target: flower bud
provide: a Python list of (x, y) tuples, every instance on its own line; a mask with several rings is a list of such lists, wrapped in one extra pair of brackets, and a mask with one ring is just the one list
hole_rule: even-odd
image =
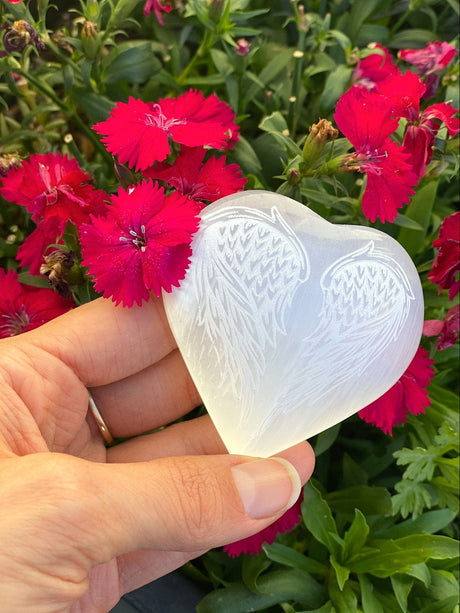
[(327, 142), (327, 141), (335, 139), (338, 135), (338, 130), (334, 128), (331, 122), (325, 119), (321, 119), (318, 123), (312, 125), (303, 149), (302, 156), (308, 166), (311, 167), (318, 158)]
[(236, 54), (240, 56), (247, 56), (249, 52), (250, 48), (250, 44), (246, 39), (242, 38), (241, 38), (236, 41), (237, 48), (236, 46)]
[(94, 59), (98, 53), (101, 47), (100, 39), (97, 28), (97, 24), (91, 21), (85, 20), (83, 23), (82, 28), (80, 33), (80, 37), (82, 42), (82, 46), (85, 56), (90, 59)]

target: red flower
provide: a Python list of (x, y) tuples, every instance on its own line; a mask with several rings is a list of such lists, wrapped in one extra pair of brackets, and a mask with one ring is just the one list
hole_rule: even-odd
[(425, 320), (423, 328), (423, 334), (429, 337), (434, 336), (438, 336), (437, 347), (438, 351), (446, 349), (452, 346), (457, 342), (460, 323), (460, 305), (457, 304), (450, 309), (447, 313), (444, 320)]
[(301, 505), (303, 498), (303, 491), (297, 502), (276, 521), (268, 527), (254, 535), (224, 546), (224, 551), (231, 557), (236, 557), (243, 554), (257, 555), (262, 548), (264, 543), (271, 544), (275, 541), (277, 535), (291, 530), (300, 522), (301, 514)]
[(237, 136), (238, 130), (234, 122), (235, 116), (230, 107), (213, 94), (205, 98), (202, 93), (191, 90), (176, 98), (160, 99), (156, 104), (130, 98), (128, 103), (119, 102), (113, 109), (108, 119), (93, 126), (98, 133), (105, 136), (102, 140), (111, 154), (118, 155), (120, 163), (126, 163), (137, 170), (145, 170), (157, 161), (162, 161), (171, 153), (170, 140), (192, 147), (211, 147), (222, 149)]
[(140, 305), (143, 300), (148, 300), (150, 290), (159, 296), (162, 289), (169, 292), (172, 286), (179, 286), (179, 280), (184, 278), (191, 253), (190, 243), (199, 223), (197, 216), (200, 208), (194, 201), (175, 192), (165, 197), (164, 190), (149, 180), (125, 190), (120, 188), (117, 195), (112, 195), (112, 205), (107, 205), (106, 217), (92, 217), (92, 223), (81, 227), (81, 236), (83, 264), (89, 267), (89, 273), (95, 277), (95, 289), (106, 297), (111, 297), (116, 304), (121, 302), (129, 308), (135, 302)]
[(444, 219), (440, 229), (438, 239), (433, 242), (433, 246), (438, 249), (438, 254), (428, 275), (428, 279), (432, 282), (439, 285), (439, 292), (445, 289), (449, 289), (449, 299), (451, 300), (459, 293), (460, 285), (460, 281), (458, 277), (460, 270), (460, 212), (457, 211), (448, 217)]
[(420, 100), (425, 90), (425, 86), (418, 76), (409, 71), (403, 74), (398, 71), (379, 82), (374, 91), (384, 96), (390, 101), (392, 108), (392, 116), (399, 118), (404, 117), (410, 121), (414, 121), (419, 117)]
[(424, 412), (431, 404), (426, 390), (434, 373), (432, 366), (434, 361), (428, 358), (428, 351), (419, 346), (416, 354), (408, 368), (396, 384), (391, 387), (388, 391), (375, 401), (359, 411), (359, 417), (365, 421), (378, 427), (384, 432), (392, 435), (393, 427), (406, 422), (409, 411), (415, 415)]
[(164, 25), (163, 17), (162, 16), (162, 12), (168, 13), (173, 9), (170, 3), (163, 4), (162, 0), (147, 0), (144, 6), (144, 10), (143, 11), (145, 16), (149, 16), (153, 11), (160, 25)]
[(403, 60), (417, 67), (417, 74), (423, 76), (426, 87), (425, 98), (430, 98), (435, 94), (439, 84), (439, 72), (443, 71), (455, 56), (457, 52), (456, 48), (445, 42), (437, 41), (433, 43), (427, 43), (426, 48), (415, 50), (403, 50), (398, 53)]
[(459, 120), (453, 116), (457, 113), (457, 109), (446, 103), (438, 103), (428, 107), (415, 119), (408, 124), (402, 145), (406, 153), (408, 153), (413, 170), (420, 179), (425, 174), (426, 168), (432, 157), (435, 138), (443, 122), (445, 124), (448, 132), (451, 137), (459, 132)]
[(405, 61), (417, 67), (417, 74), (427, 74), (444, 70), (455, 56), (457, 52), (456, 48), (446, 42), (435, 41), (427, 44), (425, 48), (413, 50), (409, 49), (400, 51), (399, 56)]
[(388, 50), (380, 45), (376, 45), (376, 48), (380, 49), (382, 53), (373, 53), (362, 59), (358, 63), (353, 73), (353, 84), (358, 85), (365, 88), (369, 91), (373, 91), (378, 84), (389, 76), (395, 74), (399, 73), (398, 69), (392, 57), (388, 52)]
[(158, 163), (154, 167), (143, 172), (143, 176), (164, 181), (168, 187), (177, 189), (180, 193), (198, 201), (214, 201), (225, 196), (239, 191), (243, 189), (247, 179), (241, 176), (241, 171), (237, 164), (225, 165), (225, 157), (216, 158), (215, 156), (211, 157), (203, 164), (203, 159), (206, 152), (204, 148), (190, 148), (183, 145), (181, 152), (172, 165), (165, 163)]
[(40, 267), (43, 262), (43, 257), (52, 245), (60, 244), (64, 244), (61, 237), (66, 225), (66, 221), (62, 222), (55, 215), (48, 219), (41, 221), (37, 227), (23, 242), (18, 250), (16, 259), (18, 260), (23, 268), (29, 267), (30, 274), (35, 275), (40, 275)]
[(10, 337), (36, 328), (71, 309), (74, 305), (72, 301), (63, 298), (52, 289), (44, 289), (23, 285), (19, 282), (17, 272), (12, 270), (6, 272), (0, 268), (0, 338)]
[(106, 195), (102, 190), (95, 190), (94, 186), (89, 184), (90, 177), (80, 169), (77, 162), (74, 158), (70, 159), (65, 155), (48, 153), (48, 154), (34, 154), (18, 168), (11, 169), (2, 181), (3, 186), (0, 190), (1, 195), (7, 200), (23, 206), (32, 214), (32, 220), (37, 222), (42, 218), (53, 216), (57, 217), (64, 223), (70, 220), (76, 225), (88, 221), (90, 213), (99, 213)]
[(409, 196), (415, 192), (412, 188), (419, 180), (408, 162), (408, 157), (402, 148), (388, 138), (397, 128), (398, 120), (392, 117), (392, 104), (385, 97), (358, 87), (352, 87), (339, 99), (334, 116), (338, 127), (355, 148), (356, 152), (345, 157), (344, 170), (357, 170), (367, 175), (367, 182), (362, 201), (363, 211), (366, 217), (372, 221), (379, 217), (381, 221), (393, 221), (397, 214), (397, 209), (409, 202)]

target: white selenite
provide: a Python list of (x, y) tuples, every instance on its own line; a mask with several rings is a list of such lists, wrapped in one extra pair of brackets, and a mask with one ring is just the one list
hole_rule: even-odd
[(411, 259), (399, 243), (381, 231), (360, 226), (331, 224), (298, 202), (272, 192), (254, 190), (235, 194), (216, 201), (203, 210), (199, 229), (194, 237), (192, 262), (180, 287), (164, 295), (166, 313), (178, 346), (205, 405), (229, 452), (255, 456), (269, 456), (331, 427), (377, 399), (397, 381), (410, 363), (419, 345), (423, 322), (423, 297), (419, 276)]

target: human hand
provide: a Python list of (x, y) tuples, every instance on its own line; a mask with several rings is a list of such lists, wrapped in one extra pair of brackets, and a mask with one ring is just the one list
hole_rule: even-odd
[[(229, 543), (256, 533), (275, 521), (299, 497), (300, 485), (308, 479), (315, 463), (310, 445), (302, 443), (280, 454), (284, 459), (261, 460), (228, 454), (208, 416), (183, 421), (144, 436), (135, 436), (174, 422), (201, 402), (176, 346), (160, 299), (154, 299), (140, 308), (124, 309), (102, 298), (76, 309), (31, 332), (0, 341), (0, 587), (2, 613), (86, 613), (107, 612), (126, 593), (170, 571), (212, 547)], [(107, 449), (92, 415), (88, 411), (88, 387), (112, 434), (119, 438), (136, 437)]]

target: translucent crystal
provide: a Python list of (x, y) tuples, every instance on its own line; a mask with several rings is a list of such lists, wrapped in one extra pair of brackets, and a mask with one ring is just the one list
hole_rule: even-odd
[(423, 322), (423, 296), (418, 274), (410, 258), (399, 243), (386, 234), (372, 228), (331, 224), (301, 204), (279, 194), (255, 190), (227, 196), (204, 209), (199, 229), (194, 238), (191, 263), (181, 287), (164, 296), (166, 312), (175, 338), (204, 403), (229, 452), (257, 456), (269, 456), (318, 433), (343, 420), (379, 397), (399, 379), (411, 361), (419, 344)]

